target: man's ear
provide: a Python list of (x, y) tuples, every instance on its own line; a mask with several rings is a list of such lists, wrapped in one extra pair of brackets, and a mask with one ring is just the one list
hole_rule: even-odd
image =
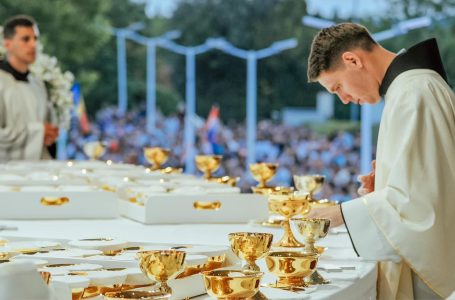
[(348, 67), (358, 68), (362, 68), (363, 66), (363, 64), (359, 56), (355, 53), (349, 51), (342, 53), (342, 60), (344, 65)]
[(3, 45), (5, 49), (9, 49), (11, 42), (11, 40), (9, 39), (4, 39), (3, 41)]

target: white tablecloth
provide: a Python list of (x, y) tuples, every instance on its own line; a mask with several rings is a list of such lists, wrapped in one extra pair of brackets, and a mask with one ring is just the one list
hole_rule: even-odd
[[(278, 240), (281, 236), (283, 230), (242, 224), (235, 224), (145, 225), (129, 220), (120, 218), (113, 220), (64, 220), (42, 221), (0, 221), (0, 225), (4, 225), (17, 228), (17, 230), (6, 230), (0, 231), (0, 236), (8, 238), (9, 236), (29, 238), (62, 239), (74, 239), (92, 237), (114, 237), (132, 241), (143, 241), (161, 243), (200, 244), (219, 245), (228, 245), (228, 233), (240, 231), (269, 232), (274, 234), (274, 240)], [(273, 289), (262, 289), (263, 293), (272, 299), (376, 299), (376, 281), (377, 267), (375, 262), (366, 262), (356, 257), (346, 233), (330, 234), (318, 244), (329, 248), (320, 259), (320, 264), (340, 266), (355, 266), (355, 270), (339, 272), (321, 272), (327, 279), (331, 279), (332, 283), (318, 287), (315, 292), (303, 294), (289, 293), (281, 298), (282, 291)], [(198, 299), (210, 299), (207, 295), (198, 297)]]

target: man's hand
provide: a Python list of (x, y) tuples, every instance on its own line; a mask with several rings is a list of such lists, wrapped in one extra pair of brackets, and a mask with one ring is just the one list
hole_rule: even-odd
[(344, 224), (340, 205), (337, 205), (328, 207), (320, 208), (312, 208), (309, 213), (307, 217), (310, 218), (323, 218), (330, 219), (331, 223), (330, 226), (332, 227), (336, 227), (341, 225)]
[(363, 196), (374, 191), (375, 186), (375, 159), (374, 161), (373, 159), (372, 164), (373, 171), (369, 173), (366, 175), (361, 175), (357, 178), (361, 183), (361, 185), (358, 190), (358, 194), (362, 196)]
[(58, 136), (59, 131), (58, 127), (56, 127), (47, 122), (45, 123), (44, 124), (44, 143), (47, 147), (48, 146), (54, 143)]

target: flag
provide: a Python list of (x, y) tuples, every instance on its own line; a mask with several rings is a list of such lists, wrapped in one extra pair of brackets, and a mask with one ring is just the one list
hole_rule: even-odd
[(76, 109), (76, 113), (79, 120), (80, 128), (82, 133), (84, 134), (88, 134), (91, 130), (89, 121), (86, 110), (85, 103), (84, 99), (81, 93), (80, 85), (79, 83), (75, 83), (72, 88), (73, 95), (74, 99), (74, 105)]
[(211, 144), (212, 148), (214, 154), (223, 154), (219, 152), (221, 151), (222, 153), (221, 145), (219, 145), (218, 141), (217, 136), (221, 128), (221, 124), (219, 116), (219, 108), (217, 105), (213, 105), (210, 111), (205, 125), (207, 136), (207, 141)]

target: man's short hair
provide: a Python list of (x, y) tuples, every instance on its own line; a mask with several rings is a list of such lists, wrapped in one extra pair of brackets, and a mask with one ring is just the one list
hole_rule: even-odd
[(344, 52), (358, 48), (360, 48), (366, 51), (371, 51), (377, 43), (372, 37), (365, 27), (354, 23), (342, 23), (321, 30), (315, 37), (312, 43), (311, 49), (308, 61), (308, 67), (307, 74), (309, 82), (315, 82), (322, 72), (332, 70), (339, 66), (341, 62), (341, 56)]
[(5, 39), (9, 39), (13, 38), (16, 32), (15, 31), (16, 27), (22, 26), (25, 27), (32, 27), (36, 25), (36, 21), (31, 17), (26, 15), (16, 15), (6, 20), (3, 26), (3, 35)]

